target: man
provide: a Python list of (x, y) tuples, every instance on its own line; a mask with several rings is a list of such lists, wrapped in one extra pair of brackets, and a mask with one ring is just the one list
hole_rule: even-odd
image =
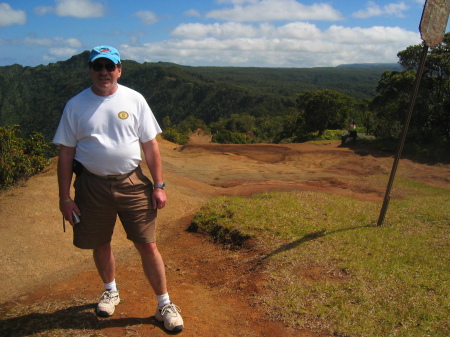
[[(165, 206), (166, 200), (165, 185), (163, 181), (161, 159), (156, 137), (161, 130), (150, 108), (142, 95), (117, 83), (123, 72), (119, 53), (115, 48), (108, 46), (99, 46), (90, 51), (89, 72), (93, 85), (72, 98), (66, 105), (53, 141), (60, 146), (58, 165), (58, 177), (60, 204), (60, 209), (64, 217), (73, 227), (73, 241), (75, 246), (84, 249), (92, 249), (95, 265), (104, 284), (105, 290), (96, 309), (97, 315), (104, 317), (111, 316), (120, 300), (115, 279), (115, 261), (111, 245), (113, 229), (118, 215), (127, 234), (127, 238), (132, 241), (140, 254), (144, 272), (156, 296), (158, 303), (155, 318), (164, 323), (165, 328), (170, 331), (181, 331), (183, 327), (183, 320), (179, 313), (180, 309), (170, 301), (167, 289), (164, 264), (155, 242), (155, 233), (157, 210)], [(153, 180), (153, 184), (143, 173), (139, 165), (141, 160), (141, 147)], [(73, 200), (69, 194), (73, 171), (77, 174), (74, 182), (75, 196)]]

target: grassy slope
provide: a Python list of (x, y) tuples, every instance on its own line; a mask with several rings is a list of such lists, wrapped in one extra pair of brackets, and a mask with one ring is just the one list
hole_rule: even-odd
[(196, 216), (196, 223), (201, 227), (216, 224), (255, 238), (259, 247), (266, 252), (267, 273), (271, 292), (254, 300), (269, 304), (277, 314), (292, 326), (307, 327), (341, 336), (450, 336), (450, 258), (448, 254), (450, 246), (450, 191), (419, 184), (413, 181), (399, 180), (398, 190), (404, 197), (400, 200), (391, 200), (383, 227), (375, 226), (380, 210), (378, 204), (325, 194), (306, 192), (263, 194), (250, 199), (238, 197), (222, 197), (214, 199)]

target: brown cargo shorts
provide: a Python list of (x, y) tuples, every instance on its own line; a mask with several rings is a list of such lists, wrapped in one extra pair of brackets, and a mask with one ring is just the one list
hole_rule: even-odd
[(82, 173), (77, 176), (74, 182), (75, 194), (75, 201), (81, 212), (81, 222), (74, 225), (73, 231), (74, 233), (73, 242), (75, 246), (84, 249), (93, 249), (111, 242), (116, 220), (118, 215), (126, 233), (128, 239), (136, 243), (148, 243), (156, 241), (156, 227), (157, 209), (152, 209), (152, 201), (153, 184), (143, 173), (139, 166), (134, 172), (127, 177), (117, 180), (97, 176), (84, 169)]

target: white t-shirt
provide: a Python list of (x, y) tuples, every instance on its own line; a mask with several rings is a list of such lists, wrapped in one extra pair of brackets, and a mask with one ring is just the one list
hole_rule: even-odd
[(140, 144), (154, 139), (161, 130), (153, 114), (144, 97), (140, 93), (119, 84), (118, 90), (112, 95), (105, 97), (95, 95), (89, 87), (68, 101), (66, 105), (53, 141), (54, 144), (76, 147), (75, 159), (81, 163), (92, 173), (103, 175), (118, 175), (127, 173), (136, 168), (142, 159)]

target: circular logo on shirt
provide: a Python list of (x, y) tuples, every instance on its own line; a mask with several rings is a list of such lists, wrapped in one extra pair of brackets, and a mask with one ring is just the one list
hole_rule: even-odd
[(123, 120), (128, 118), (129, 116), (129, 114), (125, 111), (121, 111), (118, 113), (118, 117)]

